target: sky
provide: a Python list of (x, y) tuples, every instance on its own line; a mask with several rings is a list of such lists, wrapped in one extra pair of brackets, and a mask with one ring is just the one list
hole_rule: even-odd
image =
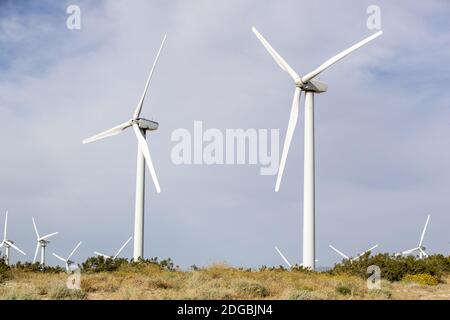
[[(9, 209), (8, 236), (33, 259), (36, 238), (30, 217), (34, 216), (40, 233), (59, 231), (48, 248), (48, 264), (58, 264), (50, 251), (66, 257), (79, 240), (84, 241), (74, 260), (82, 261), (97, 251), (113, 254), (133, 232), (137, 141), (130, 130), (115, 137), (83, 146), (81, 140), (131, 118), (164, 33), (168, 36), (143, 108), (143, 116), (159, 122), (159, 129), (146, 135), (163, 192), (157, 194), (147, 173), (145, 224), (145, 257), (171, 258), (182, 267), (224, 262), (234, 266), (277, 266), (283, 263), (273, 247), (278, 246), (292, 263), (302, 263), (303, 161), (303, 98), (298, 122), (279, 193), (274, 192), (276, 175), (260, 176), (260, 165), (177, 165), (171, 161), (172, 133), (181, 127), (193, 133), (194, 121), (202, 121), (204, 129), (279, 129), (281, 154), (294, 88), (291, 78), (277, 66), (251, 31), (253, 24), (299, 74), (305, 74), (332, 56), (377, 31), (367, 29), (368, 5), (380, 6), (382, 36), (321, 74), (319, 79), (329, 84), (328, 92), (315, 96), (316, 184), (316, 255), (320, 266), (330, 266), (341, 259), (328, 247), (329, 243), (351, 256), (379, 243), (375, 252), (396, 252), (417, 246), (428, 213), (431, 217), (424, 244), (429, 253), (449, 254), (450, 198), (450, 91), (450, 68), (449, 5), (447, 1), (277, 1), (111, 1), (29, 1), (0, 1), (0, 221), (3, 226), (4, 212)], [(73, 3), (81, 8), (81, 30), (68, 30), (66, 8)], [(131, 244), (124, 251), (122, 256), (132, 258)], [(13, 251), (11, 260), (24, 259)]]

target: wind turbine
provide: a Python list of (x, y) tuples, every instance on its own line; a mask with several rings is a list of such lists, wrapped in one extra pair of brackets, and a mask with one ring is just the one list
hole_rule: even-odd
[(106, 259), (111, 259), (113, 260), (117, 258), (117, 257), (122, 251), (125, 247), (130, 241), (132, 238), (131, 236), (122, 246), (117, 252), (114, 256), (110, 256), (99, 252), (95, 251), (94, 252), (96, 255), (104, 257)]
[[(275, 248), (278, 253), (283, 260), (289, 268), (292, 268), (292, 265), (285, 256), (279, 249), (276, 245)], [(299, 266), (303, 267), (303, 264), (299, 264)], [(315, 261), (316, 262), (318, 262), (317, 258)]]
[(134, 261), (143, 257), (144, 245), (144, 211), (145, 189), (145, 164), (147, 164), (149, 170), (157, 192), (160, 193), (160, 186), (152, 161), (146, 140), (146, 131), (150, 131), (157, 130), (159, 125), (157, 122), (145, 119), (140, 117), (145, 97), (154, 71), (162, 49), (166, 39), (165, 35), (160, 46), (149, 75), (142, 95), (131, 119), (115, 127), (83, 140), (82, 143), (85, 144), (116, 135), (128, 128), (132, 127), (136, 136), (138, 142), (137, 161), (136, 188), (135, 213), (134, 246)]
[(3, 239), (0, 244), (0, 248), (4, 246), (5, 246), (5, 259), (6, 264), (9, 264), (10, 250), (11, 246), (13, 248), (19, 252), (24, 255), (26, 255), (26, 253), (17, 247), (12, 240), (8, 240), (7, 237), (7, 229), (8, 215), (8, 211), (6, 211), (4, 227), (4, 235)]
[(314, 165), (314, 94), (318, 94), (327, 91), (328, 86), (324, 83), (314, 79), (315, 77), (346, 56), (381, 35), (382, 30), (370, 36), (326, 61), (317, 68), (302, 77), (294, 71), (257, 30), (254, 26), (252, 30), (279, 66), (291, 76), (295, 84), (294, 96), (285, 140), (276, 183), (275, 190), (278, 193), (280, 186), (282, 177), (288, 153), (291, 142), (297, 122), (298, 117), (301, 92), (305, 91), (305, 125), (304, 148), (304, 188), (303, 211), (303, 265), (307, 268), (314, 270), (315, 266), (315, 180)]
[(56, 232), (40, 237), (34, 218), (32, 216), (32, 220), (34, 228), (37, 238), (37, 242), (33, 263), (35, 263), (38, 255), (39, 248), (41, 248), (41, 253), (40, 264), (44, 266), (45, 264), (45, 251), (46, 247), (50, 242), (51, 241), (47, 240), (49, 238), (59, 233), (60, 232)]
[(396, 254), (396, 256), (403, 255), (407, 255), (417, 251), (419, 252), (419, 257), (421, 260), (424, 256), (427, 257), (428, 255), (425, 251), (425, 247), (423, 246), (423, 242), (426, 230), (429, 222), (430, 216), (429, 214), (427, 217), (427, 219), (425, 225), (423, 229), (418, 247), (408, 250)]
[(358, 254), (355, 258), (351, 258), (347, 255), (343, 253), (339, 250), (334, 247), (335, 246), (329, 245), (329, 247), (341, 256), (346, 260), (350, 260), (351, 262), (359, 260), (362, 256), (368, 252), (369, 252), (378, 247), (378, 244)]
[(74, 265), (74, 261), (70, 260), (70, 259), (77, 250), (82, 243), (81, 240), (72, 251), (66, 259), (64, 258), (63, 258), (55, 253), (53, 253), (54, 256), (65, 263), (65, 267), (67, 272), (69, 272), (69, 268), (73, 263)]

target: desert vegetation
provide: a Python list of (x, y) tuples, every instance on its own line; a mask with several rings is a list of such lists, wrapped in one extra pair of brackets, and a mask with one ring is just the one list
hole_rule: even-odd
[[(367, 254), (358, 261), (343, 261), (327, 272), (312, 272), (299, 267), (288, 270), (282, 267), (262, 267), (256, 270), (252, 269), (236, 268), (220, 263), (205, 267), (192, 266), (189, 270), (182, 270), (169, 259), (163, 260), (153, 259), (131, 262), (125, 259), (105, 259), (101, 257), (91, 257), (80, 265), (81, 275), (81, 283), (80, 290), (66, 288), (68, 276), (64, 269), (57, 267), (42, 267), (38, 264), (24, 263), (8, 266), (0, 258), (0, 299), (285, 299), (306, 300), (329, 299), (450, 299), (450, 257), (436, 255), (420, 260), (413, 257), (394, 257), (387, 254), (379, 254), (372, 257)], [(366, 286), (367, 268), (370, 264), (380, 266), (382, 279), (380, 289), (370, 290)]]

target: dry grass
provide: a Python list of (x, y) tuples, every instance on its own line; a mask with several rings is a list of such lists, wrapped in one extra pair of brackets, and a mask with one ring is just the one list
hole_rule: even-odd
[(239, 270), (222, 264), (217, 264), (201, 270), (185, 272), (175, 271), (163, 271), (158, 266), (149, 264), (136, 267), (125, 266), (114, 272), (88, 273), (82, 274), (81, 290), (69, 290), (65, 287), (67, 275), (63, 273), (53, 274), (34, 272), (23, 272), (14, 270), (9, 278), (0, 283), (0, 299), (291, 299), (306, 300), (329, 299), (450, 299), (450, 276), (443, 277), (444, 282), (433, 286), (404, 281), (393, 283), (382, 281), (382, 290), (368, 291), (365, 280), (353, 276), (331, 275), (324, 273), (291, 272), (279, 270), (268, 270), (256, 272)]

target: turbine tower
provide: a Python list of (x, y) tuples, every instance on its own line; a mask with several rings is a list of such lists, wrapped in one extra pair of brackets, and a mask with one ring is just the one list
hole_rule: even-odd
[(7, 237), (7, 231), (8, 215), (8, 211), (6, 211), (4, 227), (4, 235), (3, 239), (0, 244), (0, 248), (4, 246), (5, 246), (5, 260), (6, 264), (9, 264), (10, 252), (10, 248), (13, 248), (19, 252), (24, 255), (26, 255), (26, 253), (17, 247), (12, 240), (8, 240)]
[(117, 257), (122, 251), (125, 247), (130, 241), (132, 238), (131, 236), (120, 248), (114, 256), (107, 255), (96, 251), (93, 252), (98, 256), (101, 256), (105, 258), (106, 259), (111, 259), (113, 260), (117, 258)]
[(276, 183), (275, 190), (277, 193), (280, 187), (281, 181), (289, 149), (296, 125), (298, 117), (301, 92), (305, 91), (305, 121), (304, 144), (304, 186), (303, 209), (303, 265), (307, 268), (314, 270), (315, 266), (315, 199), (314, 134), (314, 94), (318, 94), (327, 91), (328, 86), (324, 83), (313, 79), (319, 74), (352, 52), (378, 37), (382, 34), (382, 30), (370, 36), (326, 61), (320, 66), (304, 76), (297, 74), (257, 30), (255, 27), (251, 27), (254, 33), (279, 66), (291, 76), (295, 84), (294, 96), (285, 140)]
[(149, 75), (142, 95), (131, 119), (124, 123), (82, 141), (85, 144), (116, 135), (128, 128), (132, 126), (138, 142), (137, 159), (136, 188), (135, 213), (134, 244), (134, 252), (133, 257), (135, 261), (143, 257), (144, 249), (144, 213), (145, 191), (145, 164), (147, 164), (152, 179), (156, 188), (157, 193), (160, 193), (160, 186), (152, 161), (146, 140), (146, 132), (158, 129), (159, 123), (145, 119), (140, 117), (145, 97), (155, 68), (166, 39), (165, 35), (160, 46)]
[(59, 233), (60, 232), (56, 232), (40, 237), (34, 218), (32, 216), (32, 220), (34, 228), (37, 238), (37, 242), (33, 263), (37, 262), (36, 261), (39, 250), (39, 248), (41, 249), (41, 253), (40, 264), (45, 267), (45, 251), (46, 247), (50, 242), (48, 239), (53, 236)]

